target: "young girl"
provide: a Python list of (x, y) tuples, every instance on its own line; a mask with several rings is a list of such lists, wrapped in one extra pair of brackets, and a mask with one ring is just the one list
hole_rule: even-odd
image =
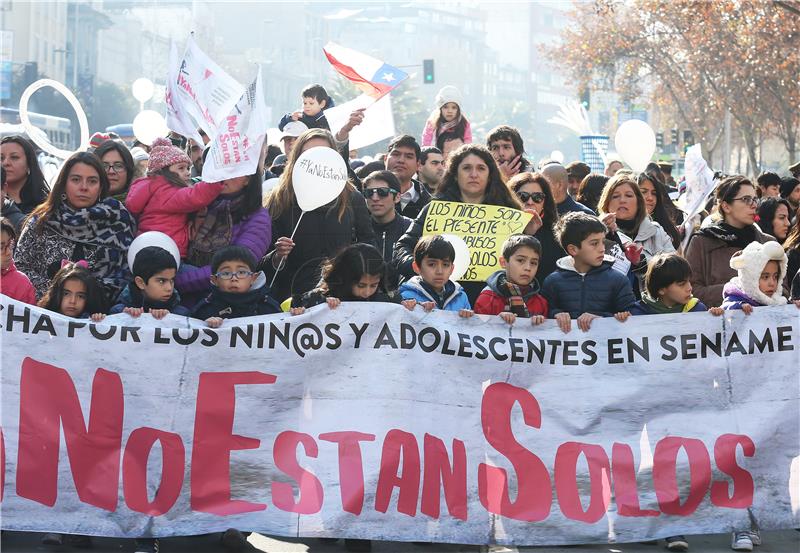
[(61, 268), (55, 275), (49, 288), (39, 302), (38, 306), (69, 317), (78, 318), (90, 318), (95, 322), (101, 321), (105, 318), (106, 306), (105, 296), (99, 283), (91, 274), (85, 261), (72, 262), (64, 261)]
[[(733, 256), (730, 261), (730, 267), (737, 270), (737, 276), (732, 278), (723, 288), (723, 310), (742, 310), (746, 315), (752, 313), (753, 307), (766, 306), (778, 306), (787, 304), (787, 300), (783, 295), (782, 284), (785, 278), (787, 263), (787, 257), (780, 244), (774, 241), (770, 241), (763, 244), (756, 242), (749, 243), (744, 249)], [(800, 300), (794, 302), (800, 309)]]
[(16, 231), (13, 225), (7, 218), (3, 217), (0, 221), (1, 236), (0, 245), (0, 292), (16, 300), (33, 305), (36, 305), (35, 291), (32, 284), (26, 275), (16, 269), (13, 258), (14, 247), (16, 240)]
[(297, 303), (292, 305), (293, 308), (309, 308), (326, 302), (331, 309), (338, 307), (342, 301), (358, 301), (399, 303), (412, 311), (416, 304), (416, 300), (404, 300), (398, 295), (388, 293), (386, 285), (387, 265), (379, 251), (372, 245), (358, 243), (345, 248), (337, 255), (322, 266), (322, 279), (318, 287), (304, 294)]
[(438, 92), (435, 100), (437, 108), (433, 112), (427, 121), (422, 137), (422, 147), (437, 145), (437, 137), (446, 133), (454, 139), (461, 139), (463, 144), (473, 143), (470, 123), (462, 114), (460, 106), (462, 101), (460, 92), (456, 87), (447, 85)]
[(171, 237), (178, 246), (181, 258), (185, 259), (188, 253), (189, 235), (189, 215), (206, 207), (217, 198), (224, 186), (224, 182), (214, 183), (201, 182), (189, 187), (191, 160), (182, 150), (174, 146), (165, 138), (158, 138), (154, 142), (149, 155), (148, 176), (137, 180), (132, 184), (126, 198), (125, 204), (128, 209), (138, 220), (138, 234), (148, 231), (160, 231)]

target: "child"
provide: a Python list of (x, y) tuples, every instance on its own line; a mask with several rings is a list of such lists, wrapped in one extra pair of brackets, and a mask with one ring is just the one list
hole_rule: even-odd
[(125, 201), (126, 208), (138, 219), (138, 234), (148, 231), (160, 231), (171, 237), (178, 246), (181, 259), (186, 258), (189, 241), (189, 215), (209, 205), (222, 191), (224, 183), (208, 183), (202, 182), (190, 187), (190, 160), (183, 150), (174, 146), (167, 138), (159, 138), (154, 141), (150, 154), (147, 177), (135, 181), (131, 186)]
[(177, 263), (174, 257), (165, 249), (155, 246), (149, 246), (142, 249), (136, 254), (132, 269), (133, 280), (121, 293), (117, 300), (118, 303), (111, 308), (110, 314), (123, 312), (134, 317), (139, 317), (143, 312), (148, 312), (156, 319), (162, 319), (171, 312), (177, 315), (186, 316), (190, 314), (188, 309), (180, 305), (181, 298), (174, 286), (177, 269)]
[[(723, 291), (723, 299), (722, 308), (726, 310), (741, 310), (748, 315), (752, 313), (753, 307), (766, 306), (778, 306), (787, 304), (787, 299), (783, 296), (782, 283), (786, 275), (787, 257), (779, 242), (770, 241), (765, 243), (751, 242), (741, 252), (737, 252), (730, 260), (730, 267), (737, 270), (738, 275), (725, 284)], [(793, 302), (800, 308), (800, 299)]]
[(563, 332), (571, 331), (571, 319), (575, 318), (580, 329), (585, 332), (589, 330), (592, 319), (613, 316), (620, 321), (626, 321), (635, 300), (630, 282), (626, 275), (612, 268), (615, 258), (605, 255), (605, 244), (606, 226), (595, 216), (580, 212), (571, 212), (564, 215), (555, 225), (554, 231), (561, 245), (568, 254), (557, 261), (557, 269), (546, 278), (543, 285), (543, 295), (547, 300), (553, 315)]
[(412, 266), (417, 275), (400, 285), (399, 291), (403, 299), (414, 300), (422, 306), (425, 311), (429, 312), (435, 308), (450, 311), (457, 311), (460, 317), (468, 318), (473, 315), (466, 293), (459, 284), (450, 280), (454, 269), (455, 251), (453, 245), (440, 235), (430, 235), (419, 240), (414, 250), (414, 259)]
[(675, 313), (698, 312), (707, 311), (717, 316), (722, 314), (722, 308), (717, 307), (708, 309), (705, 305), (692, 295), (691, 274), (691, 267), (685, 259), (676, 253), (654, 255), (650, 260), (644, 278), (645, 290), (642, 294), (642, 299), (636, 302), (630, 311), (632, 315), (641, 315)]
[(507, 323), (513, 325), (517, 317), (530, 318), (532, 324), (537, 325), (543, 323), (548, 313), (548, 302), (539, 292), (539, 285), (535, 278), (542, 251), (541, 243), (531, 235), (517, 234), (509, 237), (503, 244), (500, 262), (503, 269), (492, 274), (487, 281), (487, 285), (481, 292), (475, 304), (475, 313), (497, 315)]
[(249, 249), (241, 246), (227, 246), (217, 251), (211, 261), (212, 274), (211, 278), (212, 290), (211, 294), (198, 304), (192, 313), (193, 317), (205, 320), (209, 327), (214, 328), (220, 327), (224, 319), (228, 319), (280, 313), (281, 307), (269, 294), (270, 290), (263, 272), (256, 272), (257, 261)]
[(309, 129), (314, 128), (322, 128), (330, 131), (330, 127), (323, 111), (335, 106), (334, 102), (322, 85), (314, 84), (306, 87), (301, 93), (303, 105), (302, 111), (297, 111), (284, 115), (281, 120), (278, 127), (281, 132), (290, 121), (300, 121), (306, 125)]
[(437, 141), (437, 137), (446, 134), (452, 139), (460, 139), (463, 144), (473, 143), (470, 123), (463, 115), (461, 111), (461, 93), (456, 87), (447, 85), (438, 92), (435, 100), (436, 108), (427, 121), (423, 132), (421, 146), (430, 146), (435, 145), (441, 149)]
[(35, 291), (32, 284), (26, 275), (16, 269), (13, 258), (13, 254), (17, 236), (15, 228), (8, 218), (2, 217), (0, 223), (0, 291), (7, 296), (30, 305), (36, 305)]
[(331, 309), (335, 309), (344, 301), (358, 301), (400, 303), (410, 310), (414, 309), (416, 301), (412, 299), (402, 300), (400, 296), (388, 292), (386, 287), (387, 265), (379, 251), (372, 245), (358, 243), (346, 247), (332, 259), (327, 261), (322, 268), (322, 280), (317, 288), (306, 293), (296, 303), (293, 299), (293, 307), (309, 308), (326, 302)]
[(61, 268), (55, 275), (48, 289), (39, 302), (38, 306), (69, 317), (78, 318), (90, 318), (95, 322), (100, 322), (105, 318), (106, 306), (105, 296), (102, 287), (89, 271), (87, 262), (82, 260), (76, 262), (64, 261)]

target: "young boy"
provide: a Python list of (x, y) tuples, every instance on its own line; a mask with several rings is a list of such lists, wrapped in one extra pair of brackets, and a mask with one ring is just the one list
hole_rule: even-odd
[(137, 318), (147, 311), (156, 319), (162, 319), (170, 313), (182, 316), (189, 316), (189, 310), (180, 305), (181, 298), (174, 286), (177, 269), (177, 263), (175, 257), (163, 248), (155, 246), (148, 246), (138, 252), (134, 260), (132, 269), (133, 279), (117, 298), (117, 303), (110, 309), (110, 314), (122, 312)]
[(589, 330), (592, 319), (613, 316), (620, 321), (625, 321), (630, 315), (629, 311), (635, 302), (631, 284), (626, 275), (612, 269), (614, 258), (605, 255), (605, 244), (606, 226), (595, 216), (580, 212), (569, 212), (556, 223), (554, 231), (561, 245), (568, 254), (557, 261), (557, 269), (544, 280), (543, 293), (550, 306), (552, 316), (556, 319), (563, 332), (571, 331), (571, 319), (575, 318), (580, 329), (585, 332)]
[(236, 318), (281, 313), (281, 307), (269, 294), (269, 289), (264, 272), (256, 272), (257, 261), (249, 249), (239, 246), (228, 246), (216, 251), (210, 264), (212, 269), (211, 282), (213, 286), (211, 294), (198, 304), (192, 313), (193, 317), (205, 320), (209, 327), (214, 328), (220, 327), (224, 319)]
[(698, 312), (708, 311), (715, 315), (722, 315), (723, 309), (719, 307), (708, 309), (705, 305), (692, 295), (691, 274), (691, 267), (685, 259), (676, 253), (658, 254), (650, 259), (644, 279), (645, 289), (641, 299), (634, 304), (630, 311), (632, 315), (641, 315), (675, 313)]
[(426, 236), (419, 240), (414, 250), (414, 259), (412, 266), (417, 275), (402, 284), (398, 290), (404, 300), (414, 299), (428, 312), (435, 309), (458, 312), (459, 316), (467, 318), (473, 315), (466, 293), (459, 284), (450, 280), (454, 269), (455, 251), (453, 245), (440, 235)]
[(497, 315), (509, 324), (514, 324), (517, 316), (531, 319), (532, 325), (541, 324), (548, 315), (548, 302), (539, 292), (539, 285), (535, 278), (542, 251), (540, 241), (529, 235), (517, 234), (509, 237), (503, 244), (500, 262), (503, 269), (492, 274), (487, 281), (487, 286), (481, 292), (475, 304), (475, 313)]
[(290, 121), (300, 121), (305, 124), (308, 128), (321, 128), (331, 130), (324, 114), (324, 110), (333, 107), (334, 103), (323, 86), (318, 84), (310, 85), (303, 89), (301, 93), (303, 105), (302, 110), (289, 113), (283, 116), (278, 127), (282, 132), (284, 128)]

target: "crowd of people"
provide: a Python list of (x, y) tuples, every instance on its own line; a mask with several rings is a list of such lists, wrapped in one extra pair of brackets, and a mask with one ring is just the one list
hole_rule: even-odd
[[(335, 103), (320, 84), (302, 90), (302, 109), (285, 115), (280, 122), (281, 146), (264, 144), (262, 159), (253, 174), (211, 183), (200, 178), (208, 147), (175, 134), (131, 148), (116, 136), (95, 134), (90, 151), (76, 152), (66, 161), (51, 187), (37, 164), (35, 147), (23, 136), (2, 138), (2, 294), (67, 316), (101, 321), (110, 312), (161, 319), (171, 313), (198, 318), (210, 327), (221, 327), (225, 319), (288, 312), (295, 316), (320, 303), (335, 309), (343, 302), (390, 302), (411, 309), (454, 311), (458, 316), (493, 315), (510, 324), (538, 325), (552, 318), (564, 332), (589, 330), (593, 319), (610, 316), (624, 323), (630, 316), (703, 311), (718, 317), (725, 309), (751, 313), (754, 308), (800, 302), (800, 163), (791, 167), (792, 176), (766, 172), (753, 181), (742, 175), (721, 175), (701, 221), (689, 233), (674, 200), (683, 189), (672, 177), (670, 164), (651, 163), (642, 174), (627, 170), (621, 160), (610, 158), (603, 174), (595, 173), (583, 162), (529, 161), (519, 129), (503, 124), (489, 131), (484, 144), (474, 143), (470, 125), (461, 108), (461, 93), (453, 86), (443, 87), (419, 141), (406, 133), (391, 140), (385, 153), (367, 162), (349, 157), (347, 134), (364, 119), (363, 109), (354, 111), (344, 129), (332, 135), (323, 111)], [(452, 282), (456, 250), (444, 237), (424, 232), (431, 200), (515, 208), (531, 214), (529, 224), (503, 242), (499, 269), (484, 282)], [(302, 153), (315, 146), (338, 150), (349, 164), (349, 181), (335, 201), (303, 215), (302, 223), (293, 234), (301, 213), (293, 186), (293, 167)], [(177, 244), (178, 257), (155, 245), (142, 248), (128, 266), (128, 247), (144, 231), (162, 231)], [(748, 551), (761, 540), (755, 528), (733, 533), (733, 550)], [(87, 545), (88, 537), (47, 534), (44, 543)], [(229, 529), (223, 543), (233, 548), (243, 547), (245, 535)], [(668, 550), (688, 550), (685, 536), (667, 538)], [(158, 550), (157, 539), (141, 540), (138, 551)], [(347, 540), (350, 550), (367, 550), (370, 542)], [(277, 178), (277, 185), (263, 195), (264, 182)]]

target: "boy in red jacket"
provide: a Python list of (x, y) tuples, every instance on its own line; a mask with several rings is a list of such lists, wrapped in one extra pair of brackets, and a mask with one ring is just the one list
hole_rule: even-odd
[(474, 306), (474, 313), (498, 315), (508, 324), (514, 324), (517, 317), (530, 318), (532, 324), (537, 325), (543, 323), (548, 314), (548, 304), (544, 297), (539, 294), (539, 285), (535, 278), (542, 250), (540, 242), (533, 236), (518, 234), (511, 236), (504, 242), (500, 262), (503, 269), (492, 274), (487, 281), (487, 286), (480, 294)]

